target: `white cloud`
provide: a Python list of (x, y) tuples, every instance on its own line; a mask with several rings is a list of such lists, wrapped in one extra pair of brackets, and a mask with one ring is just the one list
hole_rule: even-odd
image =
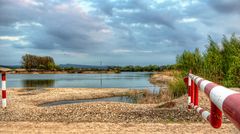
[(27, 5), (39, 6), (43, 6), (44, 4), (42, 2), (38, 2), (34, 0), (21, 0), (21, 3)]
[(198, 19), (196, 18), (184, 18), (180, 20), (177, 21), (180, 23), (190, 23), (198, 21)]
[(37, 22), (23, 22), (25, 23), (21, 22), (17, 22), (14, 24), (14, 28), (18, 30), (19, 29), (23, 27), (27, 27), (32, 26), (42, 27), (43, 25)]
[(116, 49), (111, 52), (116, 53), (151, 53), (154, 51), (146, 50), (136, 50), (122, 49)]
[(112, 53), (129, 53), (134, 52), (132, 50), (124, 49), (116, 49), (112, 51), (114, 52)]
[(0, 40), (4, 40), (13, 41), (19, 41), (23, 39), (25, 37), (23, 36), (0, 36)]
[(144, 53), (152, 53), (154, 51), (146, 50), (142, 50), (137, 52)]

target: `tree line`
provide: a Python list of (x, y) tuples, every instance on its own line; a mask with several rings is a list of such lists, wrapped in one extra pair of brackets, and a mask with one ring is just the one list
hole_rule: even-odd
[(160, 71), (168, 69), (173, 69), (174, 66), (172, 65), (166, 65), (160, 66), (156, 65), (138, 66), (140, 65), (132, 66), (134, 65), (122, 66), (108, 66), (105, 68), (100, 68), (102, 67), (96, 68), (85, 68), (67, 67), (61, 67), (55, 64), (54, 60), (52, 57), (48, 56), (38, 56), (30, 54), (24, 54), (26, 55), (22, 56), (22, 60), (21, 62), (23, 67), (29, 71), (36, 70), (44, 70), (51, 71), (55, 70), (60, 71), (77, 72), (82, 71), (113, 71), (117, 73), (124, 72), (147, 72)]
[(55, 63), (53, 58), (49, 56), (39, 56), (28, 54), (24, 54), (26, 55), (22, 56), (22, 62), (21, 60), (22, 65), (25, 69), (29, 70), (29, 71), (33, 69), (51, 70), (54, 70), (56, 67)]
[(182, 54), (177, 56), (176, 59), (176, 65), (177, 67), (185, 72), (185, 74), (191, 69), (194, 75), (195, 74), (201, 76), (207, 79), (212, 81), (223, 85), (229, 87), (240, 87), (240, 39), (233, 34), (229, 39), (225, 36), (223, 37), (220, 45), (218, 45), (209, 35), (209, 44), (207, 45), (206, 52), (202, 53), (200, 52), (198, 48), (196, 48), (194, 52), (189, 51), (185, 50)]
[(169, 69), (173, 69), (174, 65), (161, 65), (163, 66), (155, 65), (139, 66), (140, 65), (132, 66), (134, 65), (130, 65), (126, 66), (122, 66), (112, 67), (116, 70), (118, 70), (124, 72), (148, 72), (161, 71)]

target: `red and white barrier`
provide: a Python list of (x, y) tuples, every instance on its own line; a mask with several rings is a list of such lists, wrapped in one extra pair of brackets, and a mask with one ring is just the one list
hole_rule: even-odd
[(6, 98), (6, 73), (4, 72), (2, 72), (2, 107), (5, 108), (6, 108), (7, 103)]
[[(188, 99), (188, 103), (189, 107), (195, 109), (200, 114), (201, 114), (204, 119), (209, 121), (211, 125), (215, 128), (219, 128), (221, 126), (222, 120), (222, 111), (228, 119), (240, 130), (240, 93), (229, 89), (225, 87), (221, 86), (197, 76), (190, 73), (189, 72), (188, 78), (185, 78), (185, 84), (187, 80), (188, 82), (188, 87), (191, 80), (190, 88), (189, 86), (188, 89), (188, 95), (190, 95), (190, 104), (189, 101), (189, 97)], [(210, 113), (206, 111), (205, 111), (200, 107), (198, 105), (198, 88), (206, 94), (211, 102), (211, 108)]]

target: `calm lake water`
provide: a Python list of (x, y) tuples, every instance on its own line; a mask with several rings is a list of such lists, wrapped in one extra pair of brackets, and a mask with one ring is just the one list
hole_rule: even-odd
[(142, 98), (142, 96), (140, 95), (136, 96), (127, 96), (111, 97), (103, 98), (93, 99), (77, 100), (70, 100), (58, 101), (47, 103), (40, 105), (41, 106), (45, 107), (54, 106), (68, 104), (82, 103), (89, 102), (103, 102), (101, 101), (108, 102), (118, 102), (133, 103), (137, 103), (138, 100)]
[(149, 76), (153, 73), (149, 72), (122, 72), (124, 73), (116, 74), (8, 74), (7, 77), (7, 87), (35, 87), (39, 88), (44, 87), (48, 87), (69, 88), (120, 88), (141, 89), (148, 89), (152, 92), (154, 93), (158, 93), (159, 91), (159, 87), (157, 87), (148, 82)]

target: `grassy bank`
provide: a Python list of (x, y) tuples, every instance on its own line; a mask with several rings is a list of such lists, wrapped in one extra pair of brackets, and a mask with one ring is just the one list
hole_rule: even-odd
[(159, 86), (161, 89), (161, 91), (158, 98), (160, 102), (165, 101), (169, 101), (175, 98), (181, 97), (183, 95), (187, 92), (187, 90), (183, 80), (184, 77), (180, 71), (174, 70), (168, 70), (153, 74), (149, 80), (152, 84)]

